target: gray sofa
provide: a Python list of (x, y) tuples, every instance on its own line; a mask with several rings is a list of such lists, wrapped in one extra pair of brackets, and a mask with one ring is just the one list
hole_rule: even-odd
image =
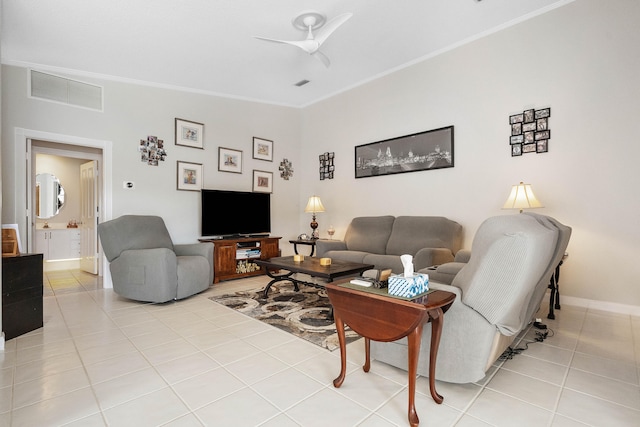
[(404, 270), (399, 257), (404, 254), (412, 254), (415, 271), (434, 265), (453, 261), (455, 253), (459, 251), (463, 242), (462, 226), (456, 222), (443, 217), (429, 216), (373, 216), (369, 217), (357, 217), (353, 219), (347, 229), (343, 240), (317, 240), (316, 245), (317, 256), (354, 262), (373, 264), (377, 269), (390, 268), (396, 273), (400, 273)]
[[(440, 289), (455, 293), (457, 298), (444, 317), (443, 328), (436, 365), (436, 379), (456, 383), (466, 383), (481, 380), (491, 366), (522, 330), (526, 328), (539, 308), (551, 276), (566, 250), (572, 230), (551, 217), (527, 213), (493, 217), (484, 221), (474, 237), (470, 258), (462, 266), (450, 285), (439, 283), (430, 278), (430, 289)], [(405, 369), (407, 365), (407, 351), (406, 338), (395, 342), (385, 343), (371, 342), (371, 354), (374, 359)], [(427, 326), (423, 330), (421, 356), (418, 368), (419, 375), (428, 376), (428, 359), (431, 328)]]
[(210, 243), (178, 244), (174, 245), (162, 218), (155, 216), (124, 215), (116, 219), (99, 224), (98, 231), (102, 246), (110, 265), (114, 291), (119, 295), (134, 300), (159, 303), (177, 299), (182, 299), (206, 290), (213, 282), (213, 257), (214, 245)]

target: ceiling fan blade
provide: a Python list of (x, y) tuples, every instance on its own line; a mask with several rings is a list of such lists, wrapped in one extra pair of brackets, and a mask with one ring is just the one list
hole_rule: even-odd
[(315, 39), (320, 45), (339, 27), (354, 15), (351, 13), (344, 13), (334, 18), (325, 25), (319, 29), (315, 35)]
[(254, 36), (254, 38), (270, 42), (286, 44), (294, 44), (299, 42), (293, 41), (289, 41), (274, 39), (257, 36)]
[(274, 39), (257, 36), (254, 36), (254, 38), (265, 41), (277, 43), (286, 44), (298, 47), (306, 52), (311, 54), (319, 47), (318, 43), (314, 40), (310, 40), (306, 39), (301, 41), (290, 41)]
[(311, 54), (311, 55), (316, 58), (320, 60), (325, 66), (325, 67), (329, 68), (330, 66), (330, 61), (328, 57), (318, 50)]

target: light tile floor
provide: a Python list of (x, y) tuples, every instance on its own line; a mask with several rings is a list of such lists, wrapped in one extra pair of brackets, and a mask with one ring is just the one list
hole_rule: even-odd
[[(50, 272), (45, 277), (44, 328), (5, 342), (5, 351), (0, 353), (0, 426), (368, 426), (405, 426), (407, 402), (406, 373), (375, 361), (369, 374), (362, 372), (363, 350), (362, 340), (348, 345), (349, 373), (340, 390), (331, 385), (339, 370), (339, 351), (329, 352), (208, 300), (214, 294), (264, 286), (265, 277), (219, 283), (203, 294), (182, 301), (163, 304), (144, 304), (119, 298), (109, 289), (102, 289), (100, 278), (78, 271)], [(438, 391), (446, 397), (443, 405), (436, 405), (430, 397), (426, 378), (418, 378), (417, 410), (423, 426), (640, 426), (640, 318), (564, 305), (553, 321), (546, 319), (546, 307), (541, 315), (554, 333), (542, 343), (534, 342), (512, 359), (500, 362), (478, 383), (461, 385), (438, 382)], [(524, 342), (536, 337), (533, 330), (520, 337)]]

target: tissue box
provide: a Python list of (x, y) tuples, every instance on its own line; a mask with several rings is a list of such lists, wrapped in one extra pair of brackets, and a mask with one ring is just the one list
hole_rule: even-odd
[(401, 275), (394, 275), (389, 277), (388, 282), (388, 293), (391, 295), (410, 298), (425, 292), (428, 290), (428, 282), (429, 278), (427, 274), (416, 273), (411, 277), (405, 277)]

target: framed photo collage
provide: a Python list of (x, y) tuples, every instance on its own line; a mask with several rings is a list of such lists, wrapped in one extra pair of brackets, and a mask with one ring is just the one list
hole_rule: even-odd
[(519, 156), (525, 153), (547, 153), (550, 136), (549, 122), (550, 112), (550, 108), (536, 110), (532, 109), (523, 111), (522, 113), (509, 116), (509, 122), (511, 129), (510, 142), (511, 152), (511, 156)]

